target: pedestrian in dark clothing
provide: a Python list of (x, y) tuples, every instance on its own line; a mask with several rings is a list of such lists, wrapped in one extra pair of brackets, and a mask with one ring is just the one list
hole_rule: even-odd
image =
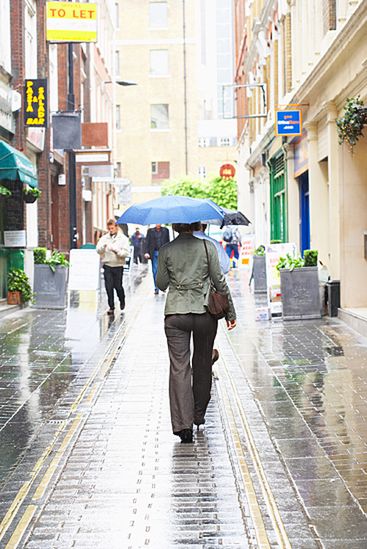
[(169, 232), (167, 228), (158, 224), (153, 228), (148, 229), (145, 241), (145, 259), (151, 259), (153, 279), (154, 281), (154, 293), (158, 295), (159, 291), (156, 281), (158, 266), (158, 253), (161, 247), (165, 244), (169, 242)]
[(138, 264), (138, 262), (142, 263), (144, 250), (143, 251), (144, 241), (144, 236), (140, 231), (139, 227), (137, 227), (134, 233), (131, 237), (131, 243), (134, 248), (134, 263)]
[(125, 307), (125, 293), (122, 285), (123, 269), (126, 257), (128, 257), (130, 252), (128, 239), (123, 233), (116, 223), (114, 219), (107, 220), (108, 233), (101, 237), (97, 244), (96, 251), (101, 257), (103, 265), (105, 285), (108, 301), (109, 309), (107, 313), (110, 315), (114, 315), (114, 291), (116, 291), (120, 304), (121, 312)]
[[(211, 242), (205, 240), (208, 256), (203, 241), (193, 236), (193, 225), (177, 224), (172, 227), (180, 235), (174, 240), (160, 249), (157, 284), (162, 291), (169, 288), (165, 308), (165, 330), (170, 361), (170, 369), (169, 390), (171, 418), (173, 433), (181, 438), (181, 442), (188, 443), (193, 442), (193, 422), (198, 426), (205, 423), (205, 413), (210, 399), (212, 376), (212, 364), (219, 357), (213, 357), (213, 347), (218, 321), (207, 310), (210, 286), (210, 280), (218, 292), (228, 294), (230, 308), (226, 318), (228, 329), (233, 329), (236, 325), (236, 315), (228, 287), (220, 267), (217, 250)], [(192, 365), (190, 365), (190, 345), (191, 335), (193, 335), (193, 348)]]

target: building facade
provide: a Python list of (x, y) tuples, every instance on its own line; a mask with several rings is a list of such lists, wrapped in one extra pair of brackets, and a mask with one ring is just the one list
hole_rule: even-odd
[(130, 199), (133, 203), (159, 196), (161, 183), (167, 179), (178, 179), (187, 176), (196, 179), (218, 174), (220, 165), (229, 161), (234, 161), (235, 153), (234, 145), (235, 135), (234, 120), (230, 118), (223, 120), (222, 85), (233, 82), (233, 35), (232, 2), (228, 0), (141, 1), (119, 0), (120, 12), (116, 46), (116, 81), (137, 84), (116, 86), (116, 153), (117, 171), (122, 179), (130, 183), (132, 191)]
[[(332, 278), (341, 281), (341, 303), (344, 308), (367, 307), (367, 290), (362, 283), (367, 273), (364, 236), (367, 193), (365, 178), (367, 145), (366, 136), (360, 139), (352, 154), (347, 145), (338, 144), (336, 119), (342, 115), (347, 97), (359, 97), (367, 104), (367, 2), (357, 0), (326, 0), (322, 2), (297, 0), (259, 1), (236, 0), (235, 5), (236, 17), (236, 82), (244, 86), (238, 89), (236, 115), (246, 117), (238, 119), (240, 203), (251, 204), (257, 244), (267, 243), (271, 240), (295, 242), (300, 252), (308, 248), (318, 249), (321, 263), (326, 265)], [(276, 122), (277, 111), (300, 110), (303, 122), (301, 135), (280, 135)]]

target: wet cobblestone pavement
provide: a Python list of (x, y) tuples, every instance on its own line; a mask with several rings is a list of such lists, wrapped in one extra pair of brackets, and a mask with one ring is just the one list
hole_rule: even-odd
[(129, 297), (126, 314), (109, 322), (101, 308), (96, 314), (81, 307), (64, 312), (24, 311), (13, 314), (0, 322), (0, 547), (54, 548), (87, 547), (134, 549), (145, 547), (159, 548), (270, 547), (357, 549), (367, 547), (367, 391), (367, 342), (336, 319), (298, 322), (255, 322), (253, 295), (248, 294), (246, 273), (233, 271), (229, 274), (238, 313), (238, 329), (228, 334), (222, 325), (216, 341), (221, 355), (215, 369), (215, 381), (205, 429), (196, 434), (194, 445), (183, 445), (171, 434), (167, 390), (168, 359), (163, 329), (164, 295), (153, 296), (150, 276)]

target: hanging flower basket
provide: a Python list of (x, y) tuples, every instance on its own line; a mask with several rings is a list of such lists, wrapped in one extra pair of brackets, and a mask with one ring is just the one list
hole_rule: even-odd
[(356, 98), (347, 98), (344, 108), (344, 115), (341, 117), (336, 119), (336, 122), (339, 140), (339, 144), (343, 144), (345, 141), (349, 146), (351, 152), (353, 152), (353, 148), (357, 143), (360, 137), (363, 136), (363, 129), (367, 122), (367, 109), (358, 95)]
[(33, 203), (38, 199), (41, 194), (41, 192), (38, 188), (34, 188), (30, 187), (26, 186), (28, 187), (24, 187), (23, 192), (23, 200), (27, 203)]

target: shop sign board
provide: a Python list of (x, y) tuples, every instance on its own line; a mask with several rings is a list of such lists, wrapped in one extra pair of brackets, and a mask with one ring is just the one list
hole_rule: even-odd
[(249, 267), (251, 258), (253, 254), (254, 250), (255, 240), (255, 235), (253, 234), (247, 234), (242, 237), (240, 253), (241, 260), (241, 264), (246, 266)]
[(5, 230), (4, 233), (4, 246), (12, 248), (16, 247), (20, 247), (25, 248), (26, 246), (26, 231), (24, 230)]
[(69, 290), (84, 291), (93, 291), (98, 290), (100, 279), (100, 258), (95, 249), (71, 249), (70, 254)]
[(28, 127), (39, 127), (43, 128), (47, 127), (47, 79), (25, 79), (24, 96), (24, 124)]
[(226, 163), (228, 164), (223, 164), (220, 168), (220, 177), (224, 179), (230, 179), (234, 177), (236, 172), (235, 168), (232, 164)]
[(287, 110), (276, 110), (276, 135), (281, 136), (289, 136), (302, 135), (302, 115), (301, 110), (297, 109), (291, 109)]
[(47, 41), (62, 43), (73, 42), (97, 42), (97, 3), (68, 2), (50, 1), (47, 4), (46, 19), (47, 17), (47, 30), (46, 37)]
[(266, 247), (266, 272), (268, 291), (268, 303), (271, 315), (278, 315), (282, 313), (282, 308), (280, 284), (280, 274), (276, 267), (276, 266), (279, 261), (280, 257), (284, 257), (288, 253), (291, 257), (295, 257), (297, 246), (293, 243), (281, 243), (279, 244), (273, 244)]

